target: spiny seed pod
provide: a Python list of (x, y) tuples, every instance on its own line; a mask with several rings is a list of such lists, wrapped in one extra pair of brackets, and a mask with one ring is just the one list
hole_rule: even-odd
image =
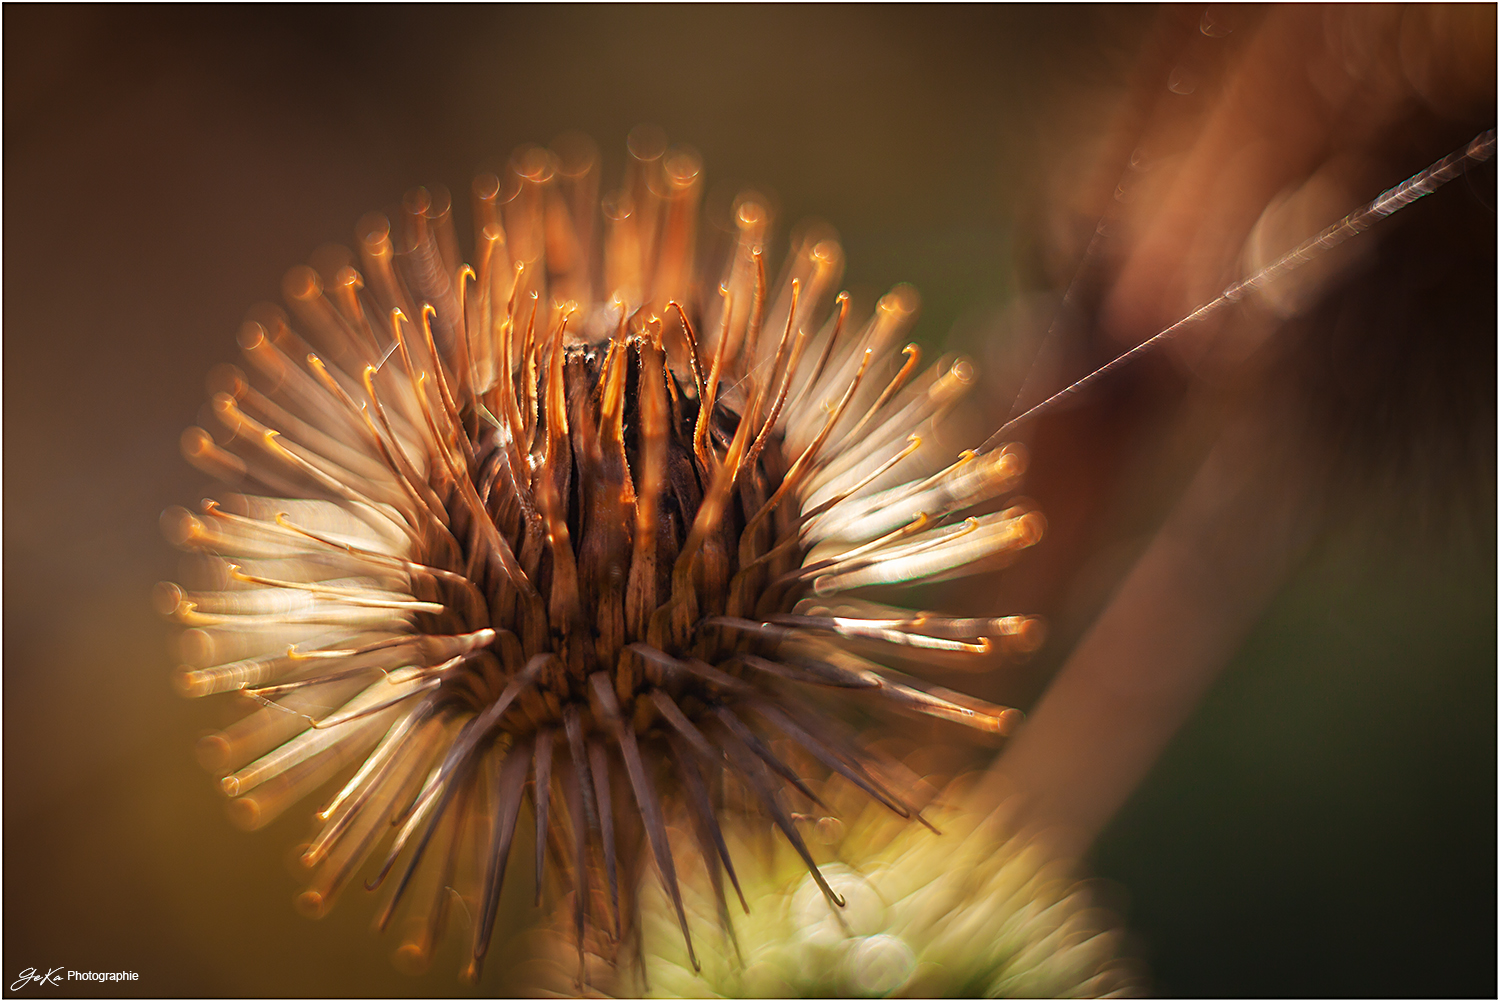
[(911, 289), (896, 288), (858, 325), (837, 286), (843, 253), (830, 237), (796, 245), (773, 294), (762, 255), (768, 212), (753, 195), (737, 202), (727, 260), (701, 277), (694, 270), (700, 162), (638, 130), (623, 190), (604, 199), (603, 239), (595, 240), (596, 155), (587, 143), (518, 152), (507, 180), (481, 176), (474, 186), (475, 265), (462, 263), (447, 193), (417, 189), (405, 198), (399, 232), (377, 215), (360, 222), (357, 249), (289, 272), (283, 289), (294, 319), (268, 308), (239, 332), (246, 365), (215, 374), (210, 426), (184, 434), (187, 459), (245, 491), (163, 516), (169, 539), (196, 554), (201, 587), (159, 586), (159, 605), (186, 626), (180, 688), (191, 696), (237, 691), (261, 707), (204, 744), (242, 823), (261, 825), (347, 767), (355, 772), (322, 808), (303, 862), (318, 871), (300, 904), (320, 915), (369, 857), (381, 860), (370, 889), (395, 876), (379, 925), (409, 902), (411, 935), (397, 955), (420, 968), (442, 932), (454, 887), (474, 917), (468, 977), (480, 974), (525, 799), (535, 820), (537, 900), (547, 858), (570, 895), (581, 953), (586, 924), (608, 930), (616, 945), (632, 925), (634, 878), (650, 853), (693, 956), (663, 809), (686, 812), (711, 870), (737, 880), (714, 807), (731, 787), (770, 816), (833, 904), (843, 901), (819, 873), (784, 798), (814, 794), (771, 745), (790, 744), (903, 818), (916, 813), (814, 707), (817, 689), (1004, 734), (1020, 714), (945, 691), (886, 667), (880, 654), (957, 657), (1037, 644), (1039, 625), (1026, 617), (952, 618), (875, 603), (861, 589), (990, 570), (1040, 538), (1043, 518), (1023, 506), (963, 517), (1015, 488), (1025, 464), (1020, 448), (954, 454), (932, 433), (973, 380), (966, 360), (920, 375), (917, 348), (892, 357), (917, 305)]

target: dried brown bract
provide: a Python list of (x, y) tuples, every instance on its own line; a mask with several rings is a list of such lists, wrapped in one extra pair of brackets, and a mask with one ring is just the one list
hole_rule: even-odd
[(881, 651), (955, 657), (1035, 645), (1038, 625), (1025, 617), (957, 619), (874, 603), (862, 589), (989, 570), (1040, 538), (1042, 517), (1022, 507), (963, 517), (1014, 488), (1025, 466), (1019, 448), (946, 454), (931, 433), (973, 380), (967, 361), (921, 373), (917, 348), (895, 353), (917, 306), (910, 288), (892, 290), (861, 323), (837, 290), (843, 253), (831, 238), (796, 245), (774, 290), (765, 279), (766, 208), (751, 195), (737, 202), (726, 260), (701, 275), (694, 268), (701, 166), (696, 156), (637, 130), (625, 183), (596, 222), (597, 155), (585, 140), (519, 151), (506, 178), (480, 177), (473, 189), (475, 264), (462, 263), (448, 194), (419, 189), (406, 196), (398, 230), (376, 215), (360, 222), (357, 250), (289, 272), (284, 288), (292, 318), (268, 309), (240, 331), (246, 366), (216, 373), (210, 430), (191, 429), (182, 440), (189, 460), (244, 492), (164, 517), (169, 538), (197, 555), (204, 588), (160, 587), (162, 609), (186, 625), (181, 689), (193, 696), (236, 691), (262, 705), (205, 746), (242, 821), (261, 824), (347, 767), (356, 770), (317, 814), (321, 826), (302, 857), (317, 873), (301, 904), (318, 915), (370, 857), (380, 861), (368, 886), (393, 885), (379, 923), (410, 909), (406, 960), (424, 964), (458, 893), (474, 918), (469, 977), (479, 976), (525, 799), (535, 824), (537, 897), (548, 869), (568, 892), (579, 942), (589, 922), (618, 941), (632, 924), (634, 873), (651, 858), (688, 934), (663, 811), (685, 811), (710, 870), (739, 886), (717, 817), (727, 788), (770, 816), (832, 902), (786, 799), (815, 796), (774, 746), (795, 748), (903, 817), (915, 813), (806, 697), (817, 689), (1004, 734), (1019, 714), (941, 690), (882, 665)]

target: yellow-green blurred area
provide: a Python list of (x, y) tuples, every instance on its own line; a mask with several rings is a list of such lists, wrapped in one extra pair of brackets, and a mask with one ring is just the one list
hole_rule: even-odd
[[(703, 154), (710, 213), (744, 183), (772, 197), (780, 234), (813, 215), (841, 232), (850, 287), (872, 295), (907, 280), (923, 294), (918, 339), (962, 348), (997, 375), (978, 402), (979, 420), (998, 425), (1094, 226), (1073, 194), (1096, 181), (1127, 98), (1163, 35), (1153, 7), (877, 7), (121, 8), (6, 5), (4, 27), (4, 985), (26, 968), (140, 972), (135, 983), (18, 989), (25, 995), (308, 996), (507, 995), (515, 956), (507, 936), (532, 918), (529, 874), (511, 880), (485, 981), (471, 989), (458, 983), (459, 949), (450, 941), (420, 978), (396, 973), (358, 885), (316, 923), (293, 911), (311, 802), (254, 833), (233, 827), (215, 782), (194, 760), (195, 740), (239, 715), (231, 701), (188, 702), (173, 693), (170, 628), (151, 611), (150, 588), (178, 571), (156, 517), (210, 490), (178, 454), (178, 435), (200, 412), (208, 369), (235, 356), (233, 333), (252, 302), (278, 299), (282, 273), (324, 243), (349, 241), (356, 218), (418, 184), (446, 183), (461, 207), (475, 172), (501, 169), (514, 147), (580, 129), (600, 143), (606, 186), (622, 167), (625, 134), (647, 121)], [(1337, 498), (1308, 556), (1091, 856), (1093, 873), (1123, 885), (1127, 923), (1162, 995), (1488, 996), (1496, 989), (1496, 613), (1494, 467), (1422, 444), (1461, 515), (1425, 523), (1400, 507), (1401, 484), (1362, 503)], [(1028, 708), (1108, 597), (1195, 466), (1194, 429), (1174, 426), (1186, 376), (1161, 361), (1040, 430), (1029, 492), (1053, 525), (1048, 539), (1002, 576), (943, 590), (977, 615), (1040, 613), (1052, 624), (1048, 645), (1031, 661), (963, 682), (975, 694)], [(1368, 237), (1423, 249), (1381, 257), (1389, 289), (1414, 257), (1413, 289), (1461, 279), (1460, 313), (1491, 332), (1465, 364), (1473, 434), (1494, 447), (1495, 172), (1490, 166), (1411, 208), (1411, 222)], [(1433, 147), (1394, 152), (1366, 199), (1494, 123), (1492, 97), (1421, 134)], [(1097, 339), (1050, 376), (1073, 378), (1122, 347)], [(1357, 351), (1329, 364), (1355, 381), (1368, 374)]]

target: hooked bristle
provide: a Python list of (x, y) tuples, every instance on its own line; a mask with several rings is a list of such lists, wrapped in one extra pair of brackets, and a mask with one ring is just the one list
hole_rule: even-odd
[(204, 751), (245, 827), (259, 827), (349, 765), (357, 770), (323, 808), (303, 862), (317, 871), (300, 907), (321, 915), (370, 857), (384, 857), (371, 888), (393, 882), (379, 925), (405, 909), (404, 965), (425, 966), (457, 894), (475, 919), (465, 976), (477, 979), (490, 944), (523, 800), (533, 805), (537, 901), (550, 873), (572, 897), (575, 932), (607, 930), (617, 947), (633, 926), (635, 877), (649, 858), (673, 904), (694, 963), (666, 818), (685, 811), (711, 873), (735, 874), (714, 807), (729, 785), (772, 820), (833, 904), (842, 905), (808, 852), (788, 802), (816, 798), (793, 764), (813, 760), (905, 818), (917, 812), (806, 698), (815, 689), (1005, 735), (1020, 714), (924, 683), (884, 664), (911, 647), (959, 659), (1035, 649), (1041, 625), (1029, 617), (957, 618), (873, 602), (863, 592), (990, 570), (1039, 540), (1045, 521), (1025, 506), (968, 514), (1015, 489), (1026, 463), (1021, 448), (945, 454), (935, 430), (975, 380), (967, 360), (921, 374), (918, 350), (897, 351), (917, 309), (915, 291), (898, 286), (861, 325), (836, 289), (844, 255), (825, 233), (796, 246), (775, 289), (765, 278), (766, 207), (751, 195), (736, 204), (734, 238), (721, 268), (695, 273), (701, 161), (648, 129), (634, 132), (624, 186), (598, 204), (598, 153), (584, 140), (518, 151), (505, 178), (484, 175), (473, 184), (474, 264), (463, 263), (447, 191), (417, 188), (403, 199), (400, 227), (373, 215), (359, 221), (356, 250), (326, 275), (308, 266), (289, 271), (283, 290), (295, 319), (265, 311), (239, 332), (247, 368), (215, 375), (211, 430), (189, 429), (182, 450), (197, 467), (246, 491), (162, 518), (170, 541), (210, 557), (207, 588), (160, 587), (157, 606), (190, 629), (177, 686), (189, 696), (238, 691), (260, 706)]

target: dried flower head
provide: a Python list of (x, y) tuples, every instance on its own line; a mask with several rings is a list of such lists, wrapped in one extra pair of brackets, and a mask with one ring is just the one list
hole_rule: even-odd
[(571, 901), (579, 942), (588, 923), (618, 938), (631, 926), (635, 869), (653, 860), (693, 955), (662, 805), (690, 819), (710, 870), (737, 880), (714, 807), (728, 784), (772, 818), (830, 902), (842, 903), (809, 855), (784, 796), (814, 794), (772, 744), (793, 747), (905, 818), (915, 812), (817, 712), (807, 693), (821, 689), (1004, 734), (1019, 713), (941, 690), (882, 665), (880, 651), (969, 657), (997, 646), (1034, 647), (1038, 625), (1026, 617), (956, 619), (876, 603), (861, 593), (871, 587), (963, 575), (1002, 564), (1041, 535), (1042, 516), (1023, 507), (963, 517), (1014, 488), (1025, 464), (1019, 448), (952, 454), (932, 433), (974, 379), (967, 361), (919, 374), (919, 350), (893, 351), (916, 312), (915, 293), (897, 287), (859, 324), (837, 288), (843, 253), (830, 237), (795, 245), (774, 291), (765, 278), (766, 207), (753, 195), (738, 200), (723, 263), (695, 270), (700, 161), (638, 129), (623, 189), (603, 200), (603, 231), (596, 240), (597, 155), (584, 141), (519, 151), (505, 180), (485, 175), (474, 184), (475, 265), (462, 263), (448, 195), (419, 188), (405, 198), (398, 232), (377, 215), (360, 222), (357, 254), (334, 255), (288, 273), (284, 290), (293, 318), (264, 310), (238, 336), (247, 364), (215, 374), (211, 430), (189, 429), (182, 443), (191, 462), (244, 491), (163, 516), (168, 537), (198, 556), (203, 588), (159, 587), (160, 606), (187, 626), (181, 687), (190, 696), (237, 691), (261, 706), (205, 745), (242, 822), (260, 824), (349, 766), (355, 772), (323, 807), (303, 860), (318, 871), (300, 903), (319, 915), (370, 856), (381, 860), (369, 886), (393, 884), (379, 924), (409, 904), (411, 937), (398, 953), (420, 966), (441, 932), (455, 887), (475, 917), (468, 975), (476, 978), (488, 947), (524, 799), (535, 822), (538, 900), (548, 855)]

